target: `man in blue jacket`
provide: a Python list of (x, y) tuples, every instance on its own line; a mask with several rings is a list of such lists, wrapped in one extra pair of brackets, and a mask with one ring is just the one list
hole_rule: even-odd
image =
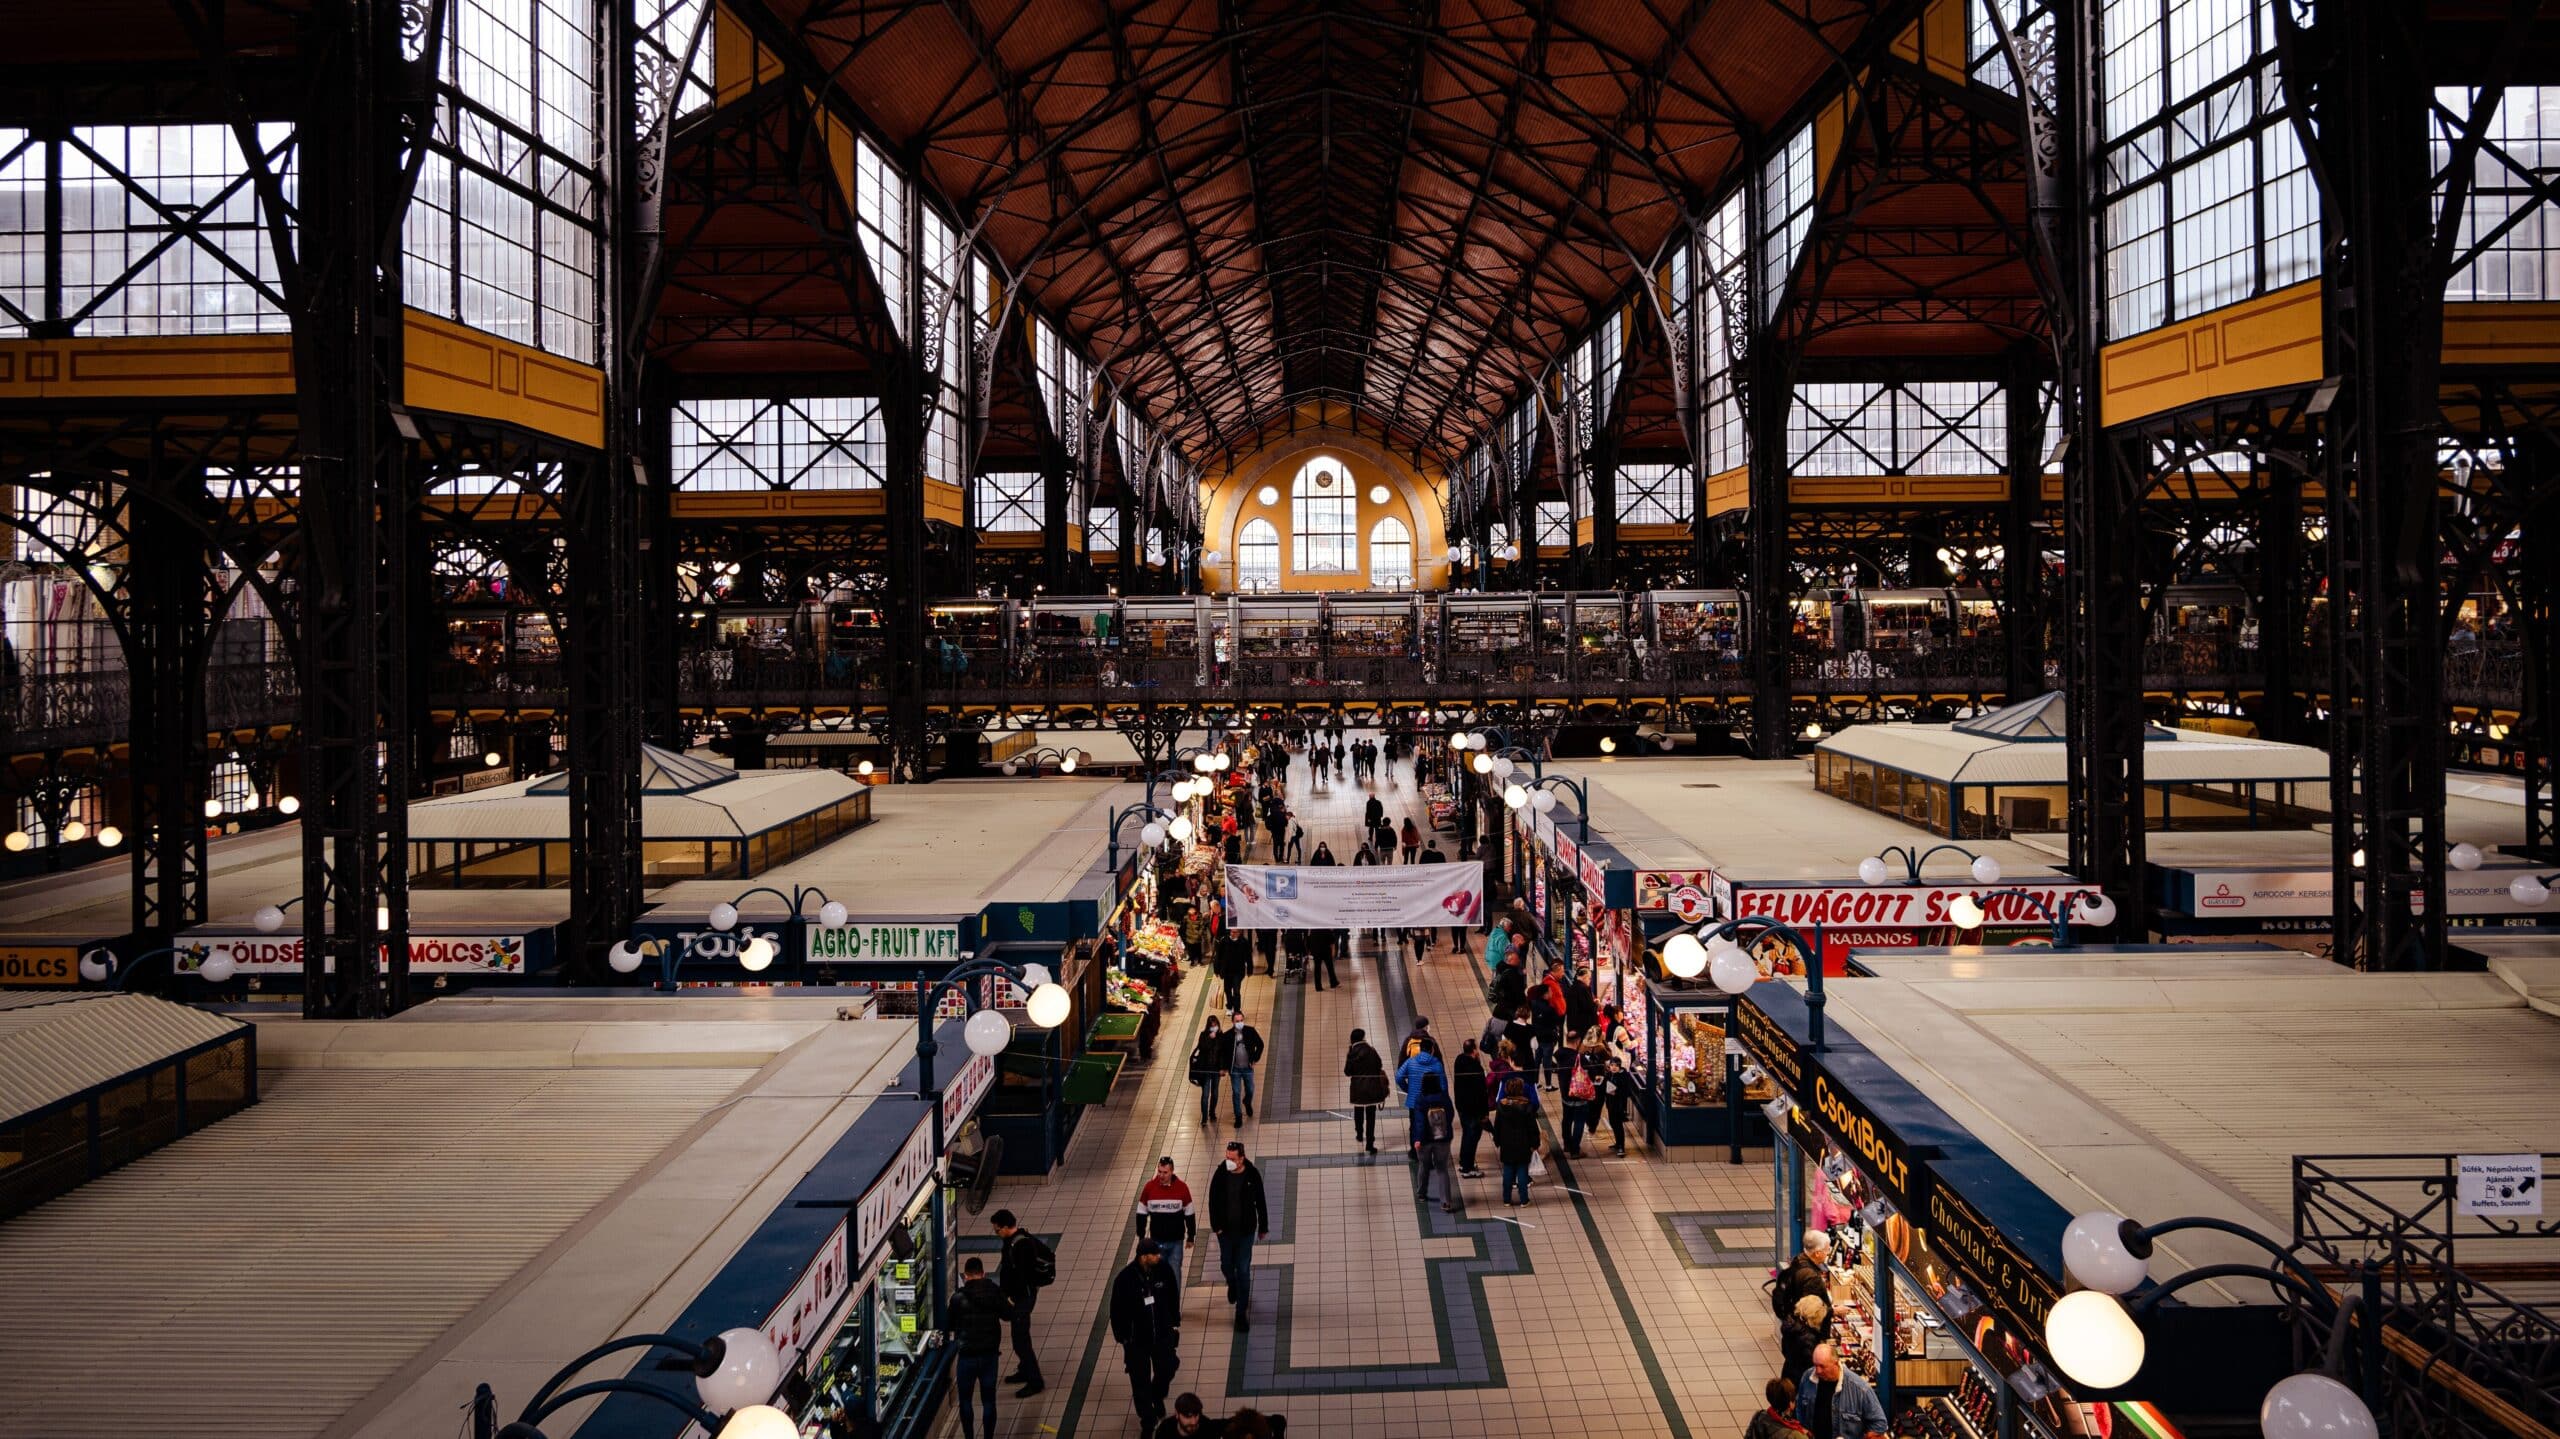
[(1887, 1439), (1887, 1418), (1873, 1389), (1862, 1376), (1846, 1370), (1834, 1345), (1825, 1342), (1814, 1349), (1813, 1366), (1800, 1378), (1794, 1418), (1806, 1428), (1811, 1439)]
[[(1448, 1091), (1448, 1079), (1445, 1069), (1437, 1055), (1425, 1047), (1426, 1039), (1418, 1034), (1407, 1037), (1404, 1047), (1405, 1057), (1397, 1068), (1396, 1077), (1408, 1115), (1409, 1128), (1424, 1098), (1425, 1076), (1436, 1076), (1439, 1082), (1434, 1088), (1444, 1097)], [(1420, 1145), (1409, 1143), (1408, 1159), (1419, 1160)]]

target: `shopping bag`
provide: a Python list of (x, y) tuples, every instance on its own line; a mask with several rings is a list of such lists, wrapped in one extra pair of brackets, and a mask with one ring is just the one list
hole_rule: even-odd
[(1542, 1152), (1533, 1151), (1528, 1164), (1528, 1172), (1532, 1178), (1539, 1178), (1544, 1177), (1547, 1171)]

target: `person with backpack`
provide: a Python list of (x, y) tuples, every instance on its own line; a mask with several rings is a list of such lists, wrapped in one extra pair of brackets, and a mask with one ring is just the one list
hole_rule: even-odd
[[(975, 1439), (981, 1427), (988, 1439), (995, 1439), (995, 1391), (1005, 1322), (1013, 1317), (1013, 1308), (999, 1286), (985, 1276), (983, 1260), (972, 1255), (962, 1265), (962, 1283), (947, 1304), (947, 1325), (956, 1342), (954, 1369), (955, 1396), (964, 1439)], [(982, 1425), (972, 1426), (970, 1401), (973, 1391), (978, 1399)]]
[(1351, 1033), (1343, 1074), (1349, 1079), (1348, 1099), (1355, 1125), (1355, 1142), (1365, 1145), (1367, 1154), (1378, 1153), (1375, 1141), (1379, 1109), (1389, 1095), (1389, 1083), (1383, 1060), (1375, 1048), (1365, 1041), (1365, 1030), (1354, 1028)]
[(1016, 1361), (1016, 1368), (1003, 1382), (1019, 1384), (1015, 1398), (1029, 1398), (1045, 1389), (1042, 1371), (1033, 1343), (1032, 1323), (1040, 1291), (1056, 1281), (1055, 1251), (1037, 1237), (1020, 1228), (1012, 1211), (1000, 1209), (990, 1219), (1001, 1246), (996, 1277), (997, 1286), (1011, 1306), (1012, 1343)]
[(1478, 1148), (1488, 1119), (1489, 1093), (1486, 1069), (1477, 1039), (1467, 1039), (1452, 1063), (1452, 1100), (1462, 1134), (1462, 1143), (1457, 1158), (1458, 1174), (1468, 1178), (1482, 1177), (1476, 1163)]
[(1437, 1076), (1444, 1093), (1447, 1081), (1445, 1068), (1428, 1036), (1418, 1032), (1406, 1038), (1396, 1076), (1397, 1086), (1403, 1097), (1404, 1106), (1409, 1112), (1420, 1107), (1424, 1079)]
[(1536, 1088), (1527, 1070), (1506, 1072), (1496, 1093), (1492, 1132), (1502, 1167), (1502, 1194), (1507, 1208), (1529, 1204), (1530, 1164), (1540, 1147)]
[(1418, 1201), (1430, 1200), (1433, 1176), (1441, 1177), (1442, 1211), (1455, 1213), (1459, 1194), (1458, 1175), (1452, 1161), (1451, 1144), (1457, 1127), (1454, 1107), (1443, 1089), (1442, 1075), (1434, 1070), (1423, 1075), (1418, 1103), (1411, 1112), (1412, 1139), (1418, 1162), (1415, 1172), (1415, 1196)]
[(1208, 1019), (1189, 1057), (1187, 1069), (1189, 1081), (1200, 1089), (1200, 1120), (1203, 1128), (1213, 1125), (1220, 1079), (1230, 1067), (1233, 1046), (1230, 1038), (1221, 1031), (1217, 1017), (1213, 1014)]
[(1248, 1330), (1252, 1248), (1257, 1240), (1268, 1238), (1269, 1216), (1264, 1181), (1260, 1170), (1247, 1159), (1241, 1141), (1228, 1142), (1224, 1160), (1211, 1180), (1208, 1203), (1211, 1227), (1219, 1242), (1221, 1269), (1227, 1285), (1226, 1298), (1235, 1308), (1234, 1328)]
[(1253, 1114), (1256, 1096), (1255, 1069), (1264, 1052), (1264, 1042), (1257, 1029), (1247, 1024), (1241, 1008), (1232, 1009), (1227, 1038), (1230, 1048), (1229, 1071), (1229, 1087), (1234, 1127), (1240, 1128), (1243, 1118)]

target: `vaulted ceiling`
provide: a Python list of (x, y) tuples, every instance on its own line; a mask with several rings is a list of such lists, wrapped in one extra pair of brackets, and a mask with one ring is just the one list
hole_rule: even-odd
[(1771, 135), (1852, 70), (1851, 58), (1917, 8), (1887, 0), (785, 0), (746, 0), (766, 33), (787, 36), (893, 146), (901, 150), (1128, 395), (1196, 457), (1235, 451), (1292, 407), (1320, 401), (1413, 448), (1454, 454), (1656, 259), (1681, 222), (1730, 180), (1751, 137)]

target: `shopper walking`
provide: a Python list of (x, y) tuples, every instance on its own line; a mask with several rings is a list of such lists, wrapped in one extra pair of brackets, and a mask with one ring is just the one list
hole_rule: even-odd
[(996, 1277), (997, 1286), (1011, 1305), (1012, 1344), (1016, 1365), (1004, 1382), (1019, 1384), (1014, 1397), (1027, 1398), (1046, 1388), (1034, 1343), (1033, 1322), (1040, 1291), (1056, 1281), (1055, 1253), (1044, 1241), (1020, 1228), (1012, 1211), (1000, 1208), (990, 1219), (1001, 1246)]
[(1402, 863), (1411, 864), (1419, 861), (1421, 849), (1421, 834), (1412, 816), (1406, 816), (1403, 821), (1400, 832), (1401, 857)]
[(1564, 1060), (1564, 1154), (1569, 1159), (1583, 1158), (1581, 1146), (1584, 1135), (1594, 1126), (1600, 1099), (1597, 1081), (1575, 1052), (1568, 1051)]
[(1154, 1177), (1141, 1189), (1136, 1206), (1136, 1231), (1142, 1243), (1152, 1241), (1166, 1261), (1179, 1287), (1184, 1246), (1196, 1236), (1196, 1218), (1192, 1193), (1176, 1173), (1171, 1156), (1160, 1157)]
[(1418, 1103), (1411, 1113), (1411, 1137), (1418, 1160), (1415, 1172), (1415, 1196), (1418, 1201), (1429, 1201), (1434, 1175), (1440, 1178), (1441, 1206), (1444, 1212), (1456, 1212), (1459, 1194), (1458, 1175), (1452, 1161), (1451, 1148), (1457, 1127), (1455, 1111), (1438, 1072), (1424, 1074)]
[(1603, 1077), (1599, 1082), (1601, 1106), (1611, 1132), (1612, 1152), (1617, 1158), (1626, 1156), (1626, 1131), (1629, 1107), (1634, 1091), (1634, 1082), (1621, 1057), (1613, 1052), (1607, 1055)]
[(1221, 934), (1217, 942), (1214, 971), (1224, 985), (1226, 1006), (1231, 1011), (1241, 1008), (1244, 981), (1251, 968), (1252, 944), (1243, 932), (1230, 929)]
[(1189, 1081), (1200, 1089), (1200, 1119), (1204, 1128), (1214, 1123), (1220, 1079), (1230, 1067), (1232, 1041), (1222, 1032), (1216, 1015), (1210, 1015), (1187, 1061)]
[(1165, 1416), (1165, 1396), (1179, 1367), (1180, 1309), (1178, 1281), (1157, 1240), (1141, 1239), (1134, 1257), (1114, 1277), (1108, 1312), (1112, 1336), (1120, 1346), (1132, 1388), (1132, 1396), (1142, 1434)]
[(1185, 1392), (1174, 1399), (1171, 1413), (1163, 1418), (1145, 1439), (1223, 1439), (1227, 1432), (1225, 1424), (1206, 1415), (1204, 1404), (1196, 1394)]
[(1235, 1127), (1241, 1128), (1242, 1119), (1255, 1113), (1256, 1085), (1255, 1069), (1264, 1053), (1264, 1042), (1258, 1031), (1247, 1023), (1242, 1009), (1232, 1010), (1227, 1036), (1230, 1052), (1228, 1075), (1232, 1118)]
[(1428, 1036), (1418, 1030), (1408, 1036), (1401, 1050), (1402, 1057), (1395, 1078), (1405, 1107), (1409, 1111), (1419, 1107), (1425, 1077), (1437, 1078), (1444, 1093), (1447, 1081), (1445, 1068)]
[(1528, 998), (1536, 1047), (1537, 1066), (1542, 1086), (1552, 1091), (1558, 1087), (1564, 1065), (1560, 1052), (1563, 1043), (1565, 1003), (1561, 962), (1550, 960), (1543, 978), (1531, 991)]
[(1365, 1030), (1354, 1028), (1351, 1033), (1343, 1074), (1348, 1078), (1348, 1099), (1355, 1125), (1355, 1142), (1364, 1145), (1367, 1153), (1375, 1154), (1378, 1111), (1388, 1096), (1389, 1086), (1385, 1065), (1377, 1050), (1365, 1040)]
[(1223, 1163), (1211, 1180), (1209, 1195), (1210, 1224), (1219, 1244), (1221, 1269), (1226, 1282), (1226, 1300), (1235, 1307), (1234, 1327), (1239, 1331), (1249, 1329), (1252, 1248), (1257, 1240), (1268, 1237), (1269, 1217), (1263, 1175), (1250, 1161), (1240, 1140), (1228, 1142)]
[(1477, 1039), (1464, 1040), (1451, 1065), (1452, 1099), (1462, 1138), (1457, 1160), (1459, 1175), (1470, 1178), (1482, 1177), (1477, 1165), (1478, 1148), (1488, 1119), (1489, 1095), (1485, 1065)]
[(1536, 1088), (1525, 1071), (1515, 1071), (1504, 1076), (1493, 1106), (1492, 1133), (1502, 1167), (1502, 1194), (1506, 1206), (1517, 1207), (1529, 1203), (1530, 1164), (1539, 1147)]
[(1316, 980), (1314, 987), (1320, 990), (1327, 987), (1340, 988), (1341, 984), (1336, 968), (1338, 941), (1335, 931), (1312, 931), (1307, 937), (1310, 953), (1310, 973)]
[[(971, 1255), (962, 1265), (962, 1282), (947, 1305), (947, 1326), (955, 1342), (954, 1374), (956, 1398), (964, 1439), (975, 1439), (981, 1429), (988, 1439), (995, 1439), (995, 1396), (1005, 1322), (1014, 1317), (1014, 1309), (998, 1285), (986, 1276), (982, 1259)], [(973, 1425), (970, 1401), (974, 1393), (979, 1402), (980, 1425)]]

